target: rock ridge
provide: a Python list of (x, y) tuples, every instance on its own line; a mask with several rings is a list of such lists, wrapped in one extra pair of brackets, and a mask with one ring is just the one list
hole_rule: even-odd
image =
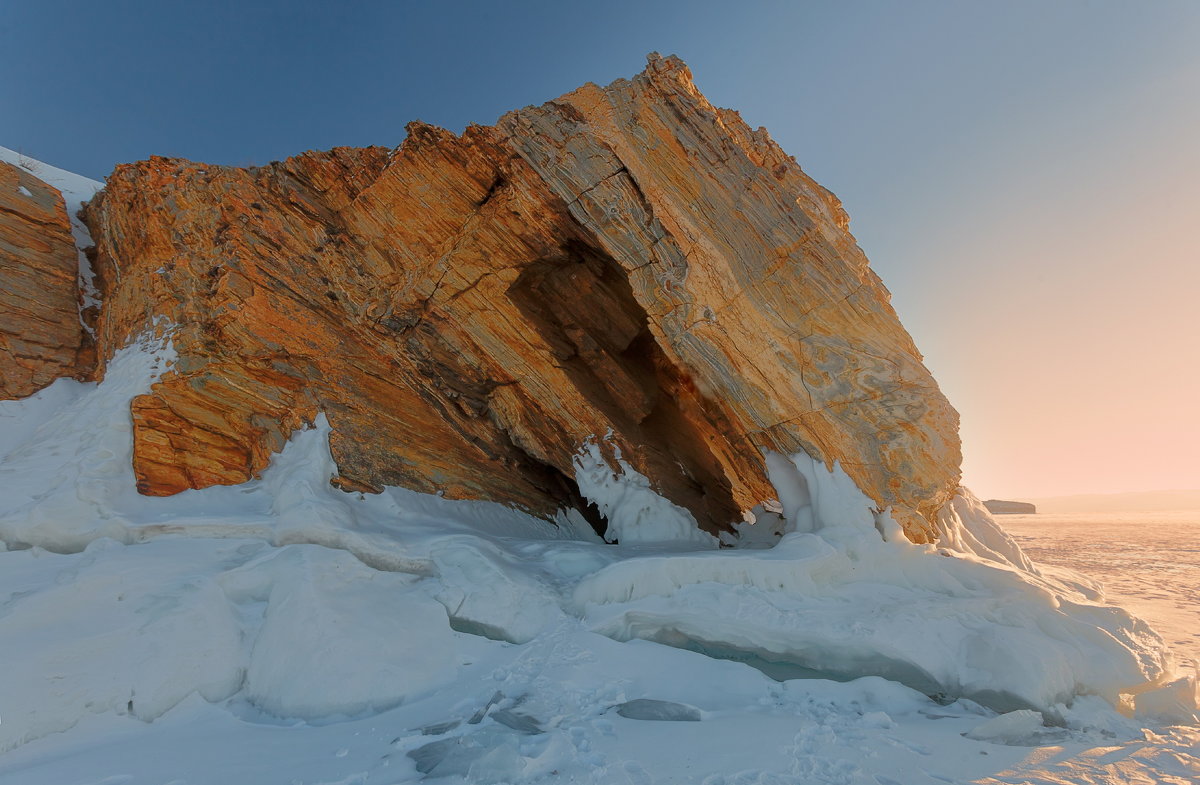
[(935, 539), (937, 515), (958, 487), (960, 457), (956, 414), (939, 390), (853, 237), (839, 201), (809, 177), (767, 134), (705, 100), (680, 59), (650, 55), (645, 72), (603, 87), (589, 84), (546, 104), (509, 112), (491, 126), (470, 126), (460, 134), (413, 122), (399, 148), (334, 148), (255, 168), (213, 166), (159, 157), (118, 167), (83, 214), (96, 244), (91, 256), (105, 303), (96, 328), (99, 374), (115, 351), (154, 325), (172, 324), (177, 363), (148, 393), (132, 401), (135, 473), (141, 493), (161, 495), (256, 477), (293, 430), (326, 413), (339, 487), (360, 492), (396, 485), (452, 497), (496, 500), (545, 516), (573, 507), (603, 525), (575, 484), (573, 459), (587, 440), (600, 436), (610, 458), (617, 453), (707, 531), (717, 533), (774, 493), (765, 473), (764, 454), (805, 452), (831, 466), (836, 460), (874, 502), (888, 508), (915, 542)]

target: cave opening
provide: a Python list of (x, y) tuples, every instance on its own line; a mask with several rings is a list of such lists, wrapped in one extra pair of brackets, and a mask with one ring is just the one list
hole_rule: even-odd
[(565, 243), (558, 254), (529, 264), (508, 290), (508, 296), (549, 346), (555, 362), (610, 423), (633, 466), (650, 478), (661, 495), (690, 511), (702, 528), (714, 534), (730, 530), (730, 523), (741, 516), (724, 469), (708, 443), (701, 425), (716, 418), (689, 376), (670, 361), (651, 332), (649, 316), (637, 300), (625, 270), (610, 255), (578, 240)]

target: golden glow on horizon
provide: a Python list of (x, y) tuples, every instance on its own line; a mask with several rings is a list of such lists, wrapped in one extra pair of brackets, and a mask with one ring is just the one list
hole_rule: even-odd
[(1091, 127), (1070, 146), (1051, 134), (1041, 146), (1036, 132), (1010, 146), (1026, 162), (995, 182), (982, 183), (973, 226), (948, 227), (937, 252), (963, 260), (949, 288), (963, 293), (961, 302), (948, 303), (945, 323), (957, 325), (953, 332), (920, 342), (932, 370), (963, 417), (964, 483), (984, 496), (1014, 498), (1200, 487), (1200, 200), (1200, 62), (1111, 102), (1111, 124)]

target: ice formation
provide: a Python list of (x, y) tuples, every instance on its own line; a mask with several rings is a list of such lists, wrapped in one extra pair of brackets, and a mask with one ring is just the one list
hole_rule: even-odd
[(1015, 545), (986, 516), (966, 492), (956, 505), (955, 535), (956, 550), (913, 545), (905, 539), (836, 466), (827, 468), (803, 454), (767, 458), (791, 530), (770, 550), (654, 555), (622, 560), (581, 580), (574, 589), (575, 604), (594, 630), (619, 640), (642, 638), (721, 656), (765, 661), (784, 673), (814, 673), (838, 679), (875, 673), (931, 694), (970, 698), (1000, 711), (1029, 708), (1051, 711), (1081, 694), (1097, 694), (1116, 705), (1121, 694), (1160, 680), (1170, 671), (1163, 647), (1146, 625), (1123, 611), (1093, 603), (1073, 587), (1046, 579), (1019, 566), (1028, 563)]
[(691, 513), (665, 499), (653, 490), (649, 480), (624, 461), (618, 446), (611, 446), (619, 472), (614, 472), (606, 460), (598, 442), (593, 438), (583, 445), (574, 460), (576, 471), (575, 479), (583, 496), (598, 507), (608, 524), (604, 537), (607, 541), (624, 543), (689, 542), (715, 547), (716, 539), (701, 530)]
[(848, 753), (852, 738), (915, 746), (931, 716), (956, 729), (953, 744), (989, 748), (1137, 733), (1113, 708), (1138, 691), (1141, 717), (1179, 721), (1194, 712), (1194, 681), (1173, 676), (1160, 639), (1140, 621), (1102, 603), (1088, 584), (1040, 574), (966, 491), (944, 515), (941, 546), (914, 545), (840, 471), (801, 454), (766, 457), (780, 501), (765, 500), (730, 548), (720, 548), (628, 468), (614, 473), (594, 441), (580, 453), (580, 488), (610, 517), (609, 546), (576, 516), (550, 523), (495, 504), (454, 501), (397, 489), (367, 496), (335, 490), (325, 417), (295, 434), (258, 481), (158, 498), (139, 496), (133, 488), (128, 402), (172, 364), (169, 324), (117, 354), (100, 385), (61, 380), (29, 400), (0, 403), (0, 563), (0, 661), (0, 751), (0, 781), (61, 781), (65, 770), (38, 751), (54, 738), (81, 739), (126, 717), (155, 722), (148, 734), (187, 758), (197, 743), (187, 728), (208, 728), (214, 739), (258, 739), (269, 747), (288, 723), (304, 721), (347, 750), (382, 736), (374, 762), (400, 777), (458, 777), (474, 782), (533, 780), (561, 770), (595, 782), (640, 781), (618, 762), (641, 742), (679, 750), (710, 733), (711, 743), (787, 731), (789, 780), (743, 778), (748, 782), (852, 782), (916, 764), (918, 753), (897, 751), (877, 765)]

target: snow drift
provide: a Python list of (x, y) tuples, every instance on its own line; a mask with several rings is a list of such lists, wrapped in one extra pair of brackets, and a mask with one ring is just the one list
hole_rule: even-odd
[[(258, 481), (158, 498), (139, 496), (133, 486), (128, 402), (173, 363), (168, 324), (119, 353), (99, 385), (63, 380), (28, 400), (0, 403), (0, 511), (3, 674), (0, 678), (0, 750), (70, 727), (92, 713), (111, 712), (153, 721), (192, 694), (273, 716), (320, 721), (370, 714), (415, 701), (462, 681), (464, 669), (496, 646), (540, 651), (563, 635), (649, 641), (755, 665), (778, 679), (883, 676), (947, 703), (963, 697), (1000, 711), (1035, 710), (1062, 724), (1086, 695), (1118, 705), (1123, 695), (1150, 690), (1173, 676), (1162, 643), (1144, 623), (1100, 602), (1087, 586), (1041, 575), (966, 493), (945, 518), (944, 547), (912, 545), (837, 467), (825, 467), (801, 455), (769, 457), (781, 504), (769, 499), (730, 549), (692, 535), (641, 478), (592, 464), (583, 491), (614, 516), (622, 545), (604, 545), (581, 519), (562, 517), (555, 525), (494, 504), (452, 501), (392, 488), (380, 495), (348, 494), (332, 488), (327, 424), (322, 417), (292, 438)], [(1145, 706), (1180, 714), (1195, 708), (1186, 680), (1145, 697)], [(663, 692), (624, 698), (678, 701), (695, 711), (695, 696)]]

